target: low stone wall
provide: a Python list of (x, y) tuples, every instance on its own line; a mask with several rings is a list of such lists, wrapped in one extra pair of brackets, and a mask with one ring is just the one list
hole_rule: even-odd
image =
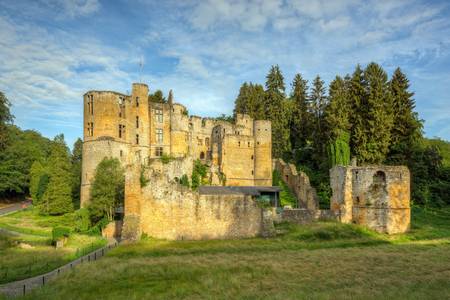
[(274, 168), (280, 173), (283, 180), (295, 195), (298, 201), (298, 208), (305, 208), (310, 210), (314, 210), (318, 209), (319, 205), (318, 198), (316, 191), (311, 185), (308, 176), (303, 172), (298, 172), (295, 166), (291, 163), (287, 164), (281, 159), (275, 159), (274, 162)]
[(315, 221), (335, 220), (339, 217), (330, 210), (320, 210), (298, 209), (284, 209), (281, 215), (281, 220), (290, 222), (298, 224), (306, 224)]

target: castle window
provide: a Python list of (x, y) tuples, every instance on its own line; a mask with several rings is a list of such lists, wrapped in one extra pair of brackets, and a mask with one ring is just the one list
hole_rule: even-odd
[(121, 149), (120, 151), (120, 157), (124, 156), (123, 155), (123, 151)]
[(159, 157), (163, 155), (163, 147), (156, 147), (155, 150), (155, 156)]
[(251, 145), (249, 141), (248, 143), (248, 147), (252, 146)]
[(93, 122), (88, 122), (87, 131), (88, 129), (88, 136), (92, 137), (93, 135)]
[(89, 114), (93, 115), (93, 95), (89, 95), (87, 96), (88, 98), (88, 108)]
[(197, 137), (198, 141), (198, 145), (201, 146), (203, 145), (203, 140), (198, 138)]
[(136, 134), (136, 144), (139, 144), (139, 134)]
[(201, 160), (205, 159), (205, 154), (202, 150), (202, 152), (200, 152), (200, 159), (203, 159)]
[(136, 107), (139, 107), (139, 97), (136, 97)]
[(241, 143), (239, 140), (238, 145), (240, 148)]
[(209, 147), (210, 139), (209, 138), (205, 138), (205, 145)]
[(158, 143), (162, 143), (163, 141), (163, 129), (159, 128), (157, 128), (156, 131), (156, 139)]
[(139, 116), (136, 116), (136, 128), (139, 128)]
[(254, 171), (252, 169), (251, 174), (254, 175)]
[(118, 135), (119, 133), (119, 138), (122, 138), (122, 125), (119, 124), (119, 128)]
[(155, 109), (156, 118), (159, 123), (162, 123), (163, 121), (163, 113), (162, 109)]
[(253, 154), (252, 156), (251, 154), (251, 160), (255, 159), (254, 158)]

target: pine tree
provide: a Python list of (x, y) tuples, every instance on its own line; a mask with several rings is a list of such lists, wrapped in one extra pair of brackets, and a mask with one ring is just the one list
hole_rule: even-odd
[(302, 78), (301, 74), (296, 74), (293, 81), (292, 85), (292, 89), (290, 97), (292, 104), (292, 109), (290, 126), (291, 134), (290, 132), (291, 144), (293, 149), (298, 149), (307, 145), (308, 140), (310, 136), (309, 132), (311, 128), (311, 117), (308, 108), (309, 107), (307, 89), (308, 91), (307, 81)]
[(39, 206), (42, 199), (43, 192), (42, 192), (44, 176), (47, 177), (47, 184), (48, 182), (48, 176), (47, 171), (45, 167), (41, 162), (37, 160), (32, 165), (30, 169), (30, 195), (33, 201), (33, 205), (37, 207)]
[(286, 101), (284, 79), (278, 65), (270, 67), (271, 69), (266, 77), (266, 88), (264, 106), (266, 118), (272, 122), (272, 154), (274, 158), (281, 157), (286, 153), (290, 151), (289, 128), (289, 113)]
[(10, 112), (10, 103), (6, 96), (1, 92), (0, 93), (0, 150), (2, 150), (6, 147), (7, 137), (8, 136), (7, 132), (7, 128), (6, 124), (8, 124), (12, 122), (14, 117), (13, 116)]
[(349, 132), (350, 128), (350, 107), (348, 85), (346, 81), (339, 76), (335, 76), (337, 77), (330, 83), (329, 94), (329, 103), (326, 108), (324, 116), (324, 119), (327, 130), (328, 141), (333, 142), (344, 132)]
[(238, 113), (242, 114), (246, 114), (250, 115), (254, 119), (264, 119), (264, 114), (263, 103), (265, 95), (264, 89), (260, 84), (246, 83), (246, 82), (241, 86), (239, 94), (235, 101), (234, 116)]
[(350, 116), (351, 131), (350, 146), (352, 154), (355, 157), (360, 158), (364, 148), (364, 144), (367, 142), (366, 138), (367, 138), (365, 130), (365, 123), (364, 116), (368, 113), (366, 112), (367, 104), (366, 106), (367, 101), (366, 84), (364, 80), (364, 74), (362, 68), (358, 64), (350, 80), (349, 98), (350, 104)]
[(79, 207), (80, 199), (81, 177), (82, 157), (82, 151), (83, 143), (82, 141), (79, 137), (74, 144), (72, 154), (71, 160), (72, 164), (73, 184), (72, 191), (72, 197), (74, 202), (74, 206), (77, 208)]
[(364, 71), (364, 80), (366, 88), (365, 103), (363, 101), (359, 116), (360, 121), (363, 125), (360, 132), (363, 136), (362, 143), (357, 145), (357, 152), (358, 158), (361, 162), (373, 164), (382, 163), (386, 158), (390, 143), (391, 137), (391, 131), (393, 122), (392, 111), (392, 104), (391, 97), (388, 86), (387, 74), (377, 63), (370, 63)]
[(43, 196), (41, 207), (41, 212), (53, 215), (59, 215), (73, 211), (72, 194), (73, 179), (72, 177), (70, 157), (68, 149), (64, 141), (64, 135), (59, 135), (55, 137), (52, 147), (51, 153), (48, 164), (49, 180), (46, 190)]
[(326, 137), (324, 115), (325, 109), (327, 105), (327, 101), (326, 92), (324, 84), (319, 75), (314, 79), (310, 97), (310, 109), (312, 116), (312, 134), (313, 146), (315, 150), (317, 164), (319, 164), (323, 157), (325, 157), (326, 143)]
[(105, 218), (110, 221), (113, 220), (115, 209), (123, 203), (124, 193), (124, 172), (118, 159), (104, 158), (99, 164), (96, 169), (93, 183), (91, 189), (91, 196), (90, 203), (88, 207), (91, 216), (95, 224), (103, 218)]
[(414, 112), (415, 104), (413, 97), (414, 93), (409, 92), (409, 81), (404, 73), (397, 67), (390, 81), (389, 86), (392, 97), (393, 119), (393, 125), (391, 133), (391, 144), (389, 154), (389, 161), (401, 164), (407, 164), (408, 160), (411, 158), (413, 146), (422, 136), (422, 124), (416, 112)]

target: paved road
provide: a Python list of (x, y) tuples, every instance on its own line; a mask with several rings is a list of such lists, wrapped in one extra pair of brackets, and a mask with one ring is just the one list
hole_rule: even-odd
[(7, 207), (3, 208), (0, 209), (0, 216), (3, 215), (14, 212), (19, 210), (24, 209), (28, 207), (32, 204), (32, 201), (30, 200), (25, 200), (11, 205)]

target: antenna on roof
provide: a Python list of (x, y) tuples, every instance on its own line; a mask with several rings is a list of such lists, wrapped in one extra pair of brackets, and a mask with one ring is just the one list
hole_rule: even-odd
[(139, 82), (142, 83), (142, 73), (144, 62), (143, 56), (141, 55), (139, 63)]

